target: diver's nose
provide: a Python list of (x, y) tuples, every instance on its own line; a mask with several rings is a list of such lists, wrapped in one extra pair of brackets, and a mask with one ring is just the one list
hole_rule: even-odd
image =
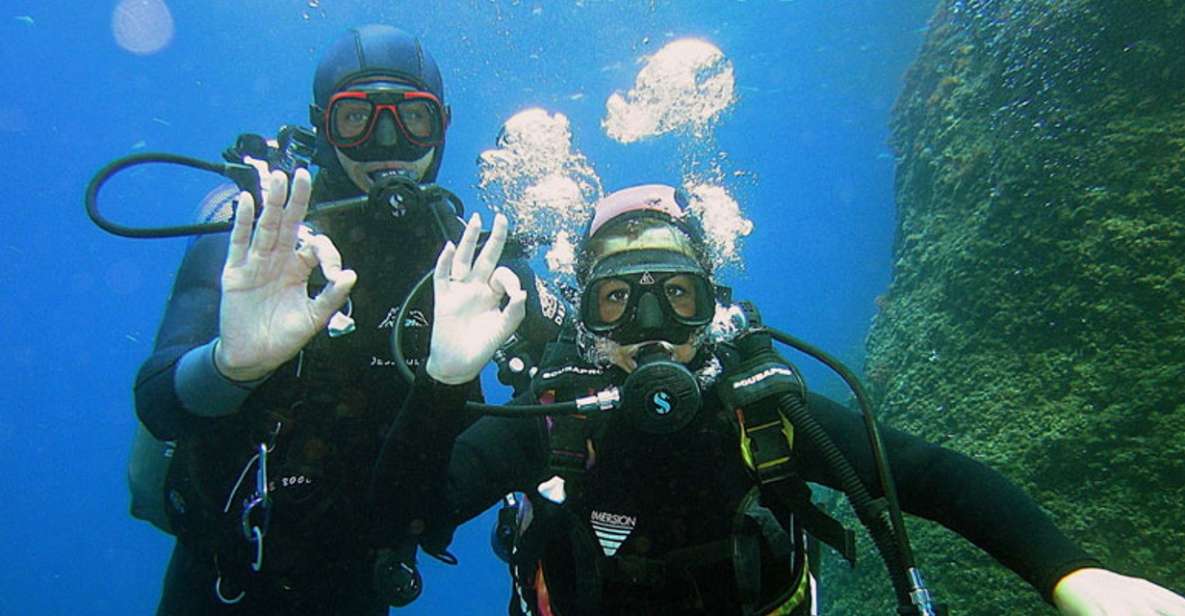
[(381, 146), (395, 146), (398, 142), (398, 131), (395, 123), (395, 119), (389, 111), (382, 112), (377, 121), (374, 134), (374, 138), (377, 144)]
[(657, 298), (652, 292), (644, 292), (639, 299), (635, 318), (639, 327), (645, 329), (651, 329), (660, 328), (663, 324), (663, 313)]

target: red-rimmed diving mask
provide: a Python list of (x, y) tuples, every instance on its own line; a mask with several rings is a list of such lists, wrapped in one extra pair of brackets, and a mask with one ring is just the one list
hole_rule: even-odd
[(352, 159), (362, 161), (391, 160), (415, 160), (423, 157), (430, 149), (443, 143), (449, 119), (448, 111), (433, 93), (387, 82), (375, 82), (355, 85), (332, 95), (323, 113), (322, 123), (327, 141)]

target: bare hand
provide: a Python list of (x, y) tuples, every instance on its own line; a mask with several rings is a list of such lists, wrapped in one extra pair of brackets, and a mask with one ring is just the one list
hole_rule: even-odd
[[(307, 170), (299, 169), (294, 176), (291, 195), (285, 208), (288, 178), (281, 172), (261, 173), (264, 205), (253, 233), (252, 226), (255, 214), (253, 197), (246, 191), (240, 194), (226, 262), (222, 274), (222, 294), (220, 310), (220, 340), (214, 356), (217, 367), (227, 378), (244, 381), (262, 378), (296, 355), (328, 322), (333, 313), (344, 304), (356, 280), (355, 272), (342, 269), (340, 254), (327, 236), (311, 234), (302, 224), (311, 192), (311, 181)], [(319, 265), (328, 285), (314, 298), (309, 297), (307, 285), (312, 271)]]
[(1053, 599), (1060, 613), (1066, 616), (1105, 616), (1109, 615), (1140, 616), (1185, 616), (1185, 598), (1143, 579), (1125, 576), (1105, 569), (1094, 568), (1076, 570), (1062, 578), (1054, 588)]
[[(426, 367), (428, 374), (440, 382), (458, 384), (473, 380), (497, 350), (517, 328), (524, 316), (526, 295), (516, 275), (507, 268), (497, 266), (507, 235), (507, 219), (497, 214), (489, 239), (475, 260), (474, 255), (481, 226), (480, 215), (473, 214), (457, 247), (448, 242), (439, 256), (434, 273), (435, 306), (430, 351)], [(504, 295), (510, 300), (505, 308), (499, 308)]]

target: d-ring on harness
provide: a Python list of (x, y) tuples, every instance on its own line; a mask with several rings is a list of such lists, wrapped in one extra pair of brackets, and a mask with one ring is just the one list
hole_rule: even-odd
[[(260, 443), (256, 476), (257, 490), (242, 512), (241, 521), (244, 538), (250, 543), (255, 544), (256, 554), (251, 566), (253, 571), (258, 572), (262, 569), (264, 546), (264, 539), (270, 524), (272, 502), (268, 488), (267, 475), (267, 463), (268, 449), (265, 443)], [(256, 517), (260, 518), (260, 524), (255, 524)], [(259, 515), (253, 517), (255, 513)]]
[[(255, 572), (261, 571), (264, 557), (264, 540), (269, 528), (273, 504), (268, 485), (267, 468), (268, 455), (270, 450), (267, 443), (261, 441), (258, 445), (258, 453), (249, 460), (234, 488), (229, 495), (224, 511), (229, 511), (234, 496), (252, 463), (256, 463), (256, 489), (244, 507), (241, 516), (241, 525), (242, 533), (246, 541), (255, 546), (255, 555), (250, 568)], [(229, 598), (224, 595), (221, 587), (223, 577), (220, 570), (215, 583), (215, 594), (225, 604), (237, 604), (246, 594), (245, 590), (241, 591), (237, 597)], [(272, 437), (277, 436), (282, 425), (278, 423)]]

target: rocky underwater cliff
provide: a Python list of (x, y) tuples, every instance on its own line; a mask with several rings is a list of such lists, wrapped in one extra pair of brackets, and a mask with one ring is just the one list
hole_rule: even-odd
[[(942, 0), (936, 10), (919, 57), (908, 73), (893, 118), (898, 219), (894, 274), (869, 335), (865, 376), (883, 421), (974, 457), (1000, 470), (1034, 496), (1069, 535), (1118, 572), (1146, 577), (1179, 591), (1185, 589), (1185, 2), (1170, 0)], [(913, 518), (909, 526), (918, 560), (937, 598), (962, 615), (1054, 613), (1024, 582), (962, 539), (934, 524)], [(824, 579), (824, 614), (894, 614), (891, 589), (869, 542), (862, 539), (862, 566), (854, 571), (830, 557)]]

